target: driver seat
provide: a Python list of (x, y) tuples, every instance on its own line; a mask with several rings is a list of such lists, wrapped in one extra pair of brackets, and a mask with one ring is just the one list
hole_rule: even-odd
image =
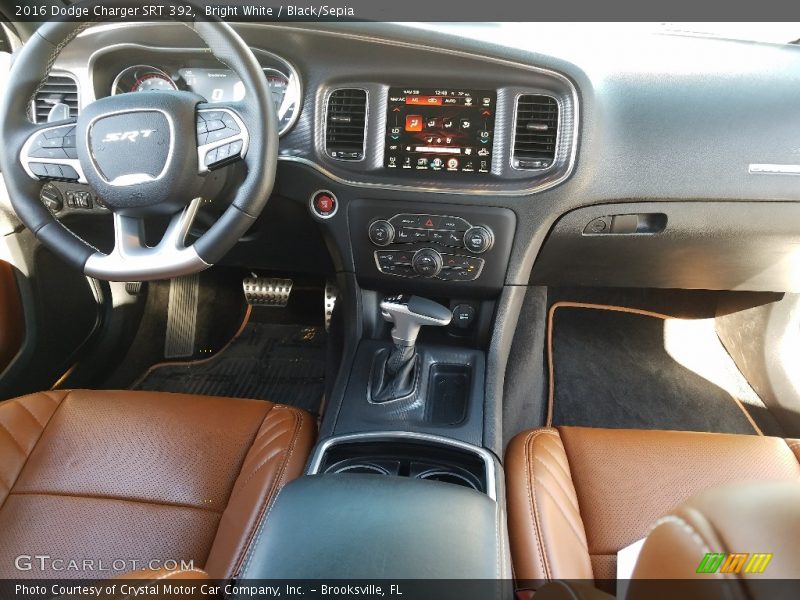
[(145, 569), (180, 568), (191, 561), (194, 569), (204, 569), (214, 579), (227, 579), (238, 575), (249, 546), (272, 500), (283, 485), (302, 474), (315, 438), (315, 423), (309, 412), (264, 401), (151, 392), (60, 390), (33, 394), (0, 403), (0, 578), (89, 578)]

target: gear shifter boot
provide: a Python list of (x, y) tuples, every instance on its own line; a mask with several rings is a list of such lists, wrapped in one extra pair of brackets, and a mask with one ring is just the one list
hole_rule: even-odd
[(396, 346), (391, 350), (381, 350), (376, 356), (372, 374), (371, 388), (371, 401), (375, 403), (381, 403), (408, 397), (414, 393), (416, 385), (418, 369), (418, 357), (414, 346)]
[(387, 402), (410, 396), (415, 390), (418, 374), (418, 362), (415, 345), (420, 328), (427, 325), (446, 326), (451, 322), (452, 314), (450, 310), (430, 300), (414, 296), (400, 296), (387, 297), (380, 305), (383, 318), (393, 323), (392, 336), (395, 345), (391, 351), (381, 350), (376, 357), (371, 376), (371, 400), (375, 403)]

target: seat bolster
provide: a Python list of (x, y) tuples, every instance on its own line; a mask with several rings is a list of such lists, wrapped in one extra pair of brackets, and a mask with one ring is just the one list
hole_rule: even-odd
[(786, 442), (790, 448), (794, 453), (799, 463), (800, 463), (800, 439), (785, 439)]
[(112, 579), (119, 580), (142, 581), (152, 582), (166, 580), (192, 580), (211, 581), (208, 573), (203, 570), (182, 568), (178, 569), (171, 569), (161, 568), (156, 570), (140, 569), (119, 574)]
[(228, 579), (238, 574), (246, 554), (264, 516), (280, 488), (286, 483), (302, 474), (316, 437), (316, 425), (311, 415), (305, 411), (282, 405), (275, 405), (266, 415), (258, 432), (246, 456), (221, 519), (205, 568), (213, 579)]
[(526, 582), (524, 587), (537, 587), (550, 579), (576, 579), (593, 580), (593, 575), (585, 532), (566, 454), (558, 431), (553, 428), (540, 428), (518, 434), (510, 443), (507, 450), (505, 466), (508, 504), (510, 540), (516, 580)]
[(28, 459), (40, 438), (45, 428), (67, 393), (59, 392), (42, 392), (0, 402), (0, 507), (2, 507)]

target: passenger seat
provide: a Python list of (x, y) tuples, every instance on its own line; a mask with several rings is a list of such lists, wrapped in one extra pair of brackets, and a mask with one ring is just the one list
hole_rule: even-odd
[(645, 537), (656, 521), (698, 492), (729, 483), (752, 481), (800, 481), (800, 441), (769, 437), (689, 432), (560, 427), (536, 429), (518, 434), (508, 445), (505, 464), (507, 486), (510, 540), (515, 576), (527, 588), (535, 588), (552, 579), (612, 580), (616, 578), (616, 555), (619, 550)]

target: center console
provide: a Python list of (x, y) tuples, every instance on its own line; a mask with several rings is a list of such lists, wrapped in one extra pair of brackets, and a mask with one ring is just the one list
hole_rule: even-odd
[[(424, 581), (430, 595), (430, 580), (472, 580), (472, 585), (460, 591), (472, 598), (510, 598), (510, 590), (505, 589), (511, 577), (505, 521), (502, 481), (497, 475), (500, 467), (496, 458), (484, 449), (443, 438), (419, 434), (378, 432), (330, 438), (320, 444), (311, 460), (307, 475), (287, 485), (280, 493), (255, 541), (241, 577), (248, 579), (375, 579), (396, 583), (402, 579)], [(474, 580), (482, 580), (488, 587), (475, 588)], [(453, 588), (443, 590), (445, 597), (453, 593)], [(464, 598), (459, 592), (452, 597)]]

